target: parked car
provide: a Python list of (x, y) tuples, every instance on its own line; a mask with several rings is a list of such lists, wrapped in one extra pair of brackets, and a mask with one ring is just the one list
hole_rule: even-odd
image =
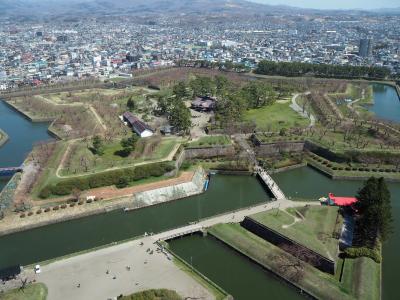
[(35, 265), (34, 270), (35, 274), (37, 274), (41, 273), (41, 269), (40, 265)]

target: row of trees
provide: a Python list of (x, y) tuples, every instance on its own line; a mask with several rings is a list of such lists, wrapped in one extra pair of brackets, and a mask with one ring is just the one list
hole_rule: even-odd
[(390, 74), (390, 70), (384, 67), (368, 66), (333, 65), (327, 64), (318, 64), (295, 62), (276, 62), (263, 60), (259, 63), (255, 71), (256, 74), (287, 76), (298, 76), (311, 75), (319, 77), (346, 78), (369, 78), (382, 79), (387, 78)]

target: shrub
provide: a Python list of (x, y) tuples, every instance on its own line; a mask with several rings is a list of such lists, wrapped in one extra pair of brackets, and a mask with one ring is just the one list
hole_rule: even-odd
[(53, 211), (57, 211), (59, 208), (59, 206), (55, 206), (54, 208), (53, 206)]
[(49, 212), (51, 209), (49, 207), (45, 209), (44, 212)]
[[(121, 177), (116, 185), (117, 188), (124, 188), (128, 186), (129, 180), (128, 178), (124, 176), (125, 177)], [(92, 201), (88, 202), (90, 201), (88, 200), (85, 202), (89, 203)]]
[(67, 206), (68, 205), (64, 204), (60, 206), (62, 210), (63, 209), (67, 208)]
[(40, 209), (35, 213), (37, 214), (41, 214), (42, 212), (42, 210)]
[(134, 168), (120, 169), (86, 176), (78, 178), (72, 178), (64, 180), (51, 187), (47, 186), (41, 190), (41, 194), (48, 197), (50, 194), (63, 196), (70, 194), (73, 189), (86, 190), (99, 187), (117, 185), (121, 178), (125, 177), (128, 182), (134, 181), (151, 177), (158, 177), (163, 175), (166, 173), (171, 171), (175, 168), (172, 162), (162, 162), (160, 163), (156, 163), (138, 166)]
[(91, 201), (93, 200), (89, 199), (85, 202), (89, 204), (93, 202)]
[(347, 171), (351, 171), (351, 168), (350, 167), (346, 167), (345, 170)]
[(51, 188), (46, 186), (47, 187), (45, 187), (40, 191), (39, 196), (39, 197), (43, 199), (47, 199), (51, 194)]
[(381, 261), (381, 256), (378, 250), (377, 249), (373, 249), (366, 247), (351, 247), (344, 250), (346, 256), (352, 258), (364, 257), (368, 257), (374, 260), (375, 262), (380, 263)]
[(25, 214), (21, 214), (20, 217), (21, 218), (25, 218)]
[(33, 212), (30, 212), (26, 215), (31, 216), (33, 215)]
[(189, 161), (184, 161), (181, 165), (181, 167), (180, 168), (184, 170), (188, 170), (190, 168), (191, 164)]
[(83, 205), (84, 202), (83, 201), (79, 201), (78, 204), (79, 205)]
[(75, 205), (75, 203), (70, 203), (69, 205), (70, 207), (74, 207)]

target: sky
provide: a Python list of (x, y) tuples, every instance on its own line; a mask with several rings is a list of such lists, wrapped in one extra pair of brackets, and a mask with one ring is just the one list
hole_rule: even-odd
[(350, 9), (359, 8), (366, 9), (387, 8), (400, 7), (400, 1), (398, 0), (341, 0), (329, 0), (331, 1), (323, 0), (253, 0), (251, 1), (256, 2), (274, 5), (288, 5), (298, 7), (312, 8), (319, 9)]

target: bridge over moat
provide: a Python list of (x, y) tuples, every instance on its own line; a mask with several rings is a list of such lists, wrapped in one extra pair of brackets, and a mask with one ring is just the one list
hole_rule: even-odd
[(20, 172), (23, 171), (23, 166), (18, 166), (20, 167), (5, 167), (1, 168), (0, 166), (0, 177), (6, 177), (14, 175), (16, 172)]

